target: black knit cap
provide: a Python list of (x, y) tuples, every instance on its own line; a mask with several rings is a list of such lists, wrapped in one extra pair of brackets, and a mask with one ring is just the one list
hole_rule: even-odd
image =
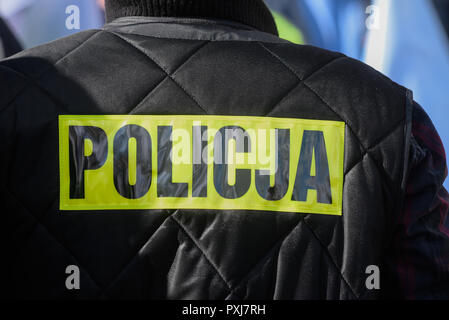
[(174, 17), (209, 18), (221, 19), (234, 21), (248, 25), (262, 31), (278, 35), (276, 25), (273, 17), (269, 10), (262, 0), (106, 0), (106, 21), (110, 22), (120, 17), (133, 16)]

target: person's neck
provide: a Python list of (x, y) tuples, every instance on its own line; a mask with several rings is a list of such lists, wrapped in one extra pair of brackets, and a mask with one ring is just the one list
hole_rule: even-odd
[(177, 17), (206, 18), (219, 19), (235, 21), (255, 28), (261, 31), (278, 35), (276, 26), (272, 15), (262, 0), (106, 0), (106, 21), (110, 22), (118, 18), (132, 16), (165, 17)]

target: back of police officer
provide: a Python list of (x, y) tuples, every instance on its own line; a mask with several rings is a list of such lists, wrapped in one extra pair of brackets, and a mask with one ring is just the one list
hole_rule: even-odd
[[(407, 168), (413, 103), (411, 93), (363, 64), (337, 53), (306, 46), (298, 46), (279, 39), (272, 16), (261, 0), (167, 1), (110, 0), (105, 3), (108, 23), (103, 29), (84, 32), (26, 51), (0, 63), (0, 144), (2, 152), (0, 169), (2, 225), (7, 236), (6, 252), (6, 292), (10, 297), (45, 298), (252, 299), (364, 299), (396, 294), (398, 290), (388, 257), (395, 224), (402, 207)], [(260, 159), (229, 165), (220, 150), (242, 156), (273, 151), (277, 165), (263, 168)], [(176, 152), (186, 161), (174, 162)], [(265, 143), (272, 132), (274, 144)], [(379, 285), (376, 266), (382, 274)]]

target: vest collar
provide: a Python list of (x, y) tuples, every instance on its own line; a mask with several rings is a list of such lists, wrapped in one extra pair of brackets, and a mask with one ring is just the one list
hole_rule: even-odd
[(106, 0), (106, 21), (110, 22), (118, 18), (135, 16), (152, 17), (169, 17), (211, 19), (229, 20), (247, 25), (264, 32), (278, 35), (276, 25), (272, 14), (262, 0), (164, 0)]

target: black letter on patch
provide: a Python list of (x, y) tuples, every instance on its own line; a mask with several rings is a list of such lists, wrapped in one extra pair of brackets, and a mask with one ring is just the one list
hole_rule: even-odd
[[(152, 175), (152, 148), (151, 137), (146, 129), (137, 125), (127, 125), (119, 130), (115, 136), (114, 141), (114, 184), (119, 194), (128, 199), (137, 199), (146, 195), (151, 185)], [(129, 178), (129, 140), (134, 137), (136, 141), (136, 181), (135, 185), (130, 185)]]
[[(70, 199), (85, 199), (85, 187), (84, 179), (85, 170), (95, 170), (101, 168), (104, 164), (107, 158), (108, 152), (108, 142), (107, 135), (102, 128), (90, 126), (69, 126), (69, 155), (70, 177)], [(93, 148), (92, 154), (88, 156), (85, 155), (85, 140), (88, 139), (92, 142)]]
[(246, 194), (251, 184), (251, 169), (236, 169), (235, 185), (231, 187), (228, 183), (228, 149), (229, 141), (233, 138), (236, 142), (236, 153), (246, 153), (251, 152), (251, 144), (249, 135), (243, 128), (235, 126), (228, 126), (220, 129), (217, 133), (214, 140), (214, 182), (216, 190), (221, 196), (227, 199), (234, 199), (239, 198)]
[[(319, 131), (309, 131), (305, 130), (304, 132), (298, 166), (292, 199), (294, 201), (307, 201), (308, 190), (313, 189), (317, 191), (317, 200), (319, 203), (330, 204), (332, 203), (332, 198), (330, 182), (328, 160), (323, 132)], [(316, 176), (311, 176), (311, 172), (313, 153), (315, 157)]]
[(170, 126), (158, 126), (158, 171), (157, 194), (158, 197), (188, 197), (188, 183), (173, 183), (173, 174), (172, 151), (173, 147), (172, 136), (172, 132), (173, 128)]
[(207, 126), (193, 126), (192, 149), (193, 170), (192, 183), (192, 197), (200, 197), (202, 198), (207, 197), (207, 188), (208, 166), (203, 156), (206, 152), (207, 155), (208, 141), (203, 138), (207, 137)]
[(260, 170), (256, 170), (256, 174), (255, 178), (257, 193), (263, 198), (267, 200), (274, 201), (281, 200), (286, 195), (289, 185), (290, 150), (290, 129), (276, 129), (276, 157), (275, 164), (276, 162), (275, 183), (273, 187), (270, 184), (270, 177), (269, 172), (263, 172)]

